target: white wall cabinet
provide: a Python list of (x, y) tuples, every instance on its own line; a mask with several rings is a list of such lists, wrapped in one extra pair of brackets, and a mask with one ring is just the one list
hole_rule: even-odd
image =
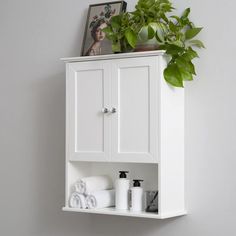
[[(184, 191), (184, 90), (171, 87), (164, 81), (163, 73), (166, 63), (163, 50), (147, 52), (72, 58), (62, 58), (66, 63), (66, 202), (64, 210), (105, 214), (134, 216), (152, 218), (166, 218), (185, 214)], [(143, 213), (119, 212), (114, 209), (101, 209), (89, 210), (73, 209), (68, 207), (68, 201), (71, 185), (80, 177), (97, 174), (108, 174), (115, 180), (120, 169), (130, 170), (130, 178), (144, 178), (144, 190), (159, 190), (159, 214), (142, 212)]]

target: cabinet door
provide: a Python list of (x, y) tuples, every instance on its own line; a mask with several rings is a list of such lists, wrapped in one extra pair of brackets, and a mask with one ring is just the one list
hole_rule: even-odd
[(105, 62), (101, 61), (89, 62), (68, 63), (67, 66), (67, 138), (67, 154), (70, 160), (91, 161), (107, 161), (109, 154), (109, 126), (108, 113), (105, 113), (104, 109), (109, 107), (109, 72), (110, 70)]
[(158, 69), (158, 57), (150, 57), (148, 58), (134, 58), (115, 60), (112, 67), (112, 100), (111, 104), (115, 108), (114, 112), (111, 116), (112, 120), (112, 161), (116, 162), (133, 162), (154, 163), (158, 161), (157, 157), (158, 147), (158, 113), (159, 95), (158, 82), (159, 78)]

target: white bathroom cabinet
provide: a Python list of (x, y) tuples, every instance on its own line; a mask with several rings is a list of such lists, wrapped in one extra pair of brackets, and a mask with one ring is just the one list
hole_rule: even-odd
[[(163, 77), (163, 71), (166, 65), (166, 60), (163, 51), (142, 52), (85, 57), (65, 58), (61, 59), (66, 62), (66, 198), (64, 210), (92, 213), (131, 216), (160, 219), (182, 215), (186, 214), (184, 195), (184, 90), (180, 88), (173, 88), (166, 83)], [(118, 170), (128, 170), (130, 179), (137, 178), (144, 178), (144, 190), (159, 190), (158, 204), (159, 210), (158, 214), (143, 212), (135, 213), (128, 211), (118, 211), (114, 208), (96, 209), (91, 210), (85, 209), (77, 209), (68, 207), (68, 201), (71, 186), (78, 178), (91, 175), (108, 174), (115, 180), (118, 176)]]

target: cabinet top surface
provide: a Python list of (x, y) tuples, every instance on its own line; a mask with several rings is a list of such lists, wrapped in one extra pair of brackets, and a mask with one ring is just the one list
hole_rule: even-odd
[(116, 59), (129, 58), (145, 57), (152, 56), (162, 56), (166, 53), (165, 52), (164, 50), (157, 50), (153, 51), (135, 52), (127, 53), (109, 54), (105, 55), (91, 56), (71, 57), (65, 58), (61, 58), (62, 61), (67, 62), (80, 62), (87, 61), (106, 60)]

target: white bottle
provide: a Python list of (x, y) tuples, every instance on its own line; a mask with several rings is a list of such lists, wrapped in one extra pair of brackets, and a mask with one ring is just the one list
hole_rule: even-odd
[(139, 212), (143, 210), (143, 187), (142, 189), (141, 184), (140, 182), (144, 180), (140, 180), (136, 179), (138, 180), (132, 180), (134, 181), (133, 186), (131, 189), (131, 203), (130, 210), (135, 212)]
[(119, 179), (116, 180), (115, 185), (115, 189), (116, 193), (115, 197), (116, 209), (121, 210), (127, 210), (129, 205), (128, 202), (128, 194), (130, 185), (130, 181), (131, 180), (127, 179), (126, 173), (128, 173), (128, 171), (119, 171), (120, 175), (119, 174)]

